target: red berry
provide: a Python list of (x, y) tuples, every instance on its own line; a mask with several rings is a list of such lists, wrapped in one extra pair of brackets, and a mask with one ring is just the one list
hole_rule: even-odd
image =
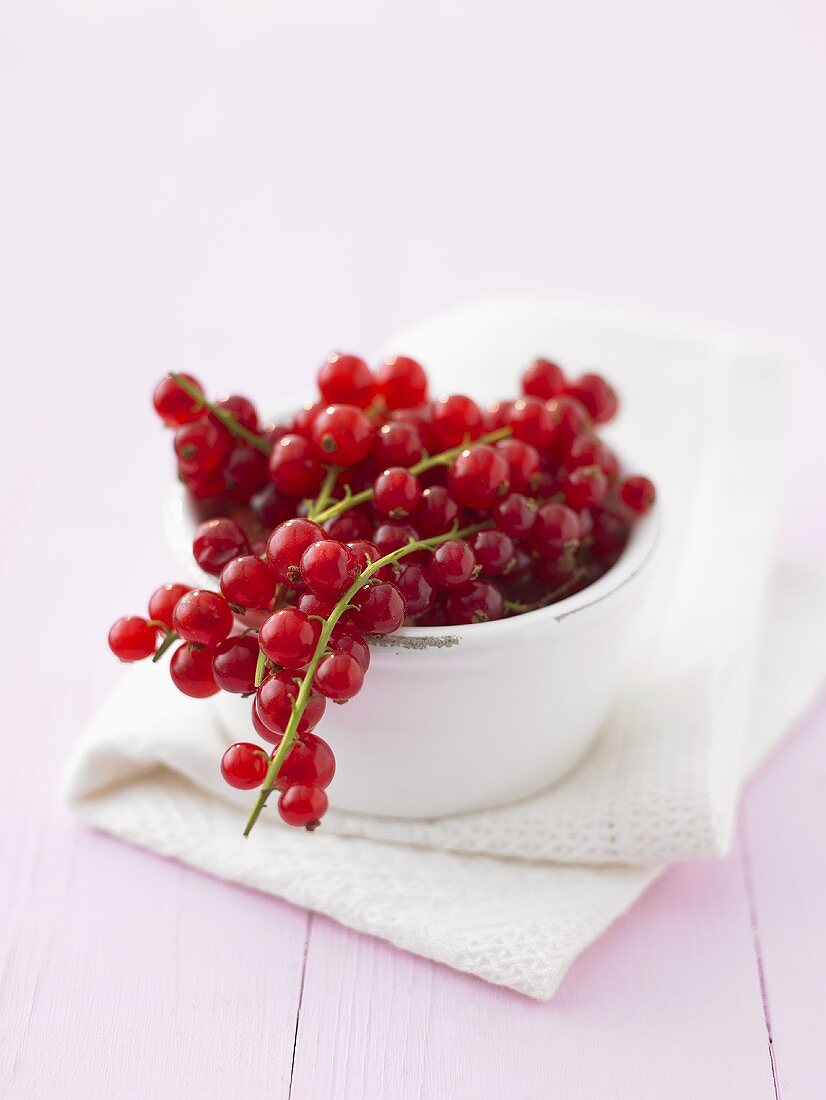
[(546, 406), (550, 414), (553, 427), (552, 434), (551, 447), (560, 454), (564, 454), (578, 435), (589, 430), (591, 425), (589, 416), (584, 406), (573, 397), (564, 395), (548, 401)]
[(551, 412), (545, 402), (536, 397), (527, 396), (514, 401), (507, 412), (507, 423), (512, 429), (515, 438), (531, 445), (541, 452), (551, 444), (554, 432), (554, 425)]
[[(283, 734), (287, 727), (292, 713), (292, 706), (297, 697), (299, 688), (295, 680), (295, 672), (285, 670), (267, 676), (257, 689), (255, 705), (258, 718), (263, 726), (272, 734)], [(312, 730), (322, 718), (326, 707), (326, 701), (322, 696), (312, 695), (309, 699), (298, 724), (298, 734), (302, 736)]]
[[(167, 426), (176, 427), (202, 419), (207, 410), (182, 389), (176, 381), (169, 377), (165, 377), (159, 382), (154, 391), (152, 400), (155, 410)], [(203, 393), (203, 389), (199, 381), (191, 375), (184, 373), (180, 376)]]
[(425, 574), (424, 566), (416, 562), (406, 562), (404, 559), (398, 571), (395, 582), (404, 600), (407, 615), (412, 616), (420, 615), (430, 607), (434, 600), (434, 586)]
[(425, 539), (450, 531), (459, 518), (459, 506), (444, 486), (436, 485), (423, 490), (422, 498), (414, 517), (414, 521), (418, 530)]
[(222, 469), (217, 469), (204, 473), (183, 471), (179, 465), (179, 476), (190, 494), (197, 500), (210, 500), (222, 496), (225, 486)]
[(189, 474), (203, 475), (216, 471), (227, 457), (232, 445), (226, 433), (218, 429), (210, 420), (200, 420), (185, 424), (176, 430), (174, 440), (174, 450), (183, 470)]
[(639, 514), (645, 514), (653, 505), (656, 498), (655, 486), (651, 480), (643, 476), (633, 476), (625, 479), (620, 488), (620, 497), (623, 503), (633, 512)]
[[(388, 522), (380, 525), (375, 531), (372, 540), (382, 557), (406, 546), (413, 541), (419, 541), (419, 532), (409, 524), (397, 522)], [(412, 560), (420, 559), (423, 554), (416, 550), (413, 554)]]
[(584, 433), (574, 438), (566, 452), (564, 458), (565, 466), (569, 472), (580, 467), (597, 466), (607, 473), (612, 461), (612, 456), (605, 444), (595, 435), (591, 433)]
[(324, 470), (315, 448), (309, 440), (299, 435), (290, 434), (282, 436), (273, 447), (268, 462), (270, 479), (277, 490), (286, 497), (303, 498), (314, 496), (320, 486), (324, 476)]
[(272, 483), (267, 483), (251, 500), (251, 510), (257, 521), (265, 528), (270, 530), (295, 515), (296, 502), (295, 498), (286, 497), (280, 494)]
[(108, 643), (111, 650), (121, 661), (131, 662), (143, 659), (154, 654), (157, 646), (157, 629), (149, 624), (146, 619), (136, 616), (126, 616), (117, 620), (109, 630)]
[(405, 356), (395, 356), (384, 361), (377, 369), (375, 373), (376, 384), (387, 408), (391, 410), (413, 408), (426, 401), (428, 384), (425, 372), (418, 362)]
[(549, 360), (542, 358), (536, 358), (523, 374), (521, 381), (523, 394), (540, 398), (546, 400), (555, 397), (562, 392), (565, 382), (564, 373), (558, 365)]
[(447, 601), (447, 612), (450, 623), (456, 625), (462, 625), (496, 620), (502, 617), (504, 609), (503, 598), (500, 591), (492, 584), (479, 580), (475, 580), (458, 589), (451, 591)]
[(477, 532), (472, 538), (471, 547), (477, 565), (481, 567), (481, 572), (486, 575), (493, 576), (504, 573), (512, 562), (515, 548), (512, 539), (502, 531), (494, 528)]
[(485, 430), (482, 413), (475, 401), (464, 395), (454, 395), (433, 401), (431, 408), (431, 417), (428, 426), (428, 432), (432, 445), (431, 449), (434, 453), (455, 447), (477, 438)]
[(605, 423), (615, 415), (618, 409), (618, 400), (614, 391), (602, 376), (594, 373), (586, 373), (568, 384), (565, 388), (565, 394), (579, 401), (593, 420), (598, 423)]
[(422, 496), (422, 488), (416, 476), (401, 467), (392, 467), (384, 471), (376, 480), (374, 486), (373, 507), (378, 514), (393, 519), (402, 519), (407, 517), (417, 508)]
[(364, 670), (360, 662), (351, 654), (339, 651), (323, 659), (318, 665), (313, 682), (314, 688), (324, 696), (337, 702), (344, 702), (357, 694), (363, 684)]
[(405, 607), (403, 598), (397, 587), (388, 581), (365, 586), (355, 596), (353, 602), (357, 609), (353, 613), (353, 623), (357, 628), (365, 633), (384, 635), (392, 633), (402, 626), (405, 615)]
[(363, 460), (370, 451), (373, 435), (373, 425), (361, 409), (351, 405), (338, 404), (329, 406), (316, 416), (312, 426), (312, 437), (320, 453), (325, 459), (338, 465), (347, 467), (354, 466)]
[[(328, 787), (335, 774), (335, 758), (332, 750), (326, 741), (312, 733), (307, 733), (301, 739), (294, 742), (283, 761), (275, 781), (275, 786), (282, 790), (297, 784), (308, 784), (323, 788)], [(276, 745), (281, 742), (280, 736)]]
[(215, 647), (212, 658), (213, 677), (220, 688), (230, 693), (248, 694), (256, 690), (254, 681), (259, 651), (257, 639), (251, 635), (230, 636)]
[(389, 422), (383, 425), (374, 436), (372, 447), (372, 455), (380, 469), (396, 466), (407, 467), (412, 466), (420, 460), (423, 454), (423, 448), (420, 432), (414, 424), (402, 422)]
[(304, 826), (310, 828), (315, 827), (325, 813), (328, 807), (327, 795), (321, 787), (303, 784), (296, 784), (287, 788), (279, 797), (278, 810), (283, 821), (288, 825), (296, 827)]
[(543, 557), (553, 561), (576, 549), (581, 532), (580, 522), (576, 512), (564, 504), (549, 501), (537, 510), (535, 523), (531, 533), (531, 544)]
[(295, 587), (301, 583), (300, 561), (305, 551), (312, 544), (326, 539), (325, 531), (316, 523), (304, 518), (296, 518), (284, 522), (274, 529), (267, 542), (267, 564), (279, 582)]
[(462, 540), (448, 540), (435, 548), (428, 563), (428, 574), (431, 580), (442, 588), (450, 589), (462, 587), (470, 580), (476, 567), (476, 562), (473, 552), (468, 544)]
[(249, 790), (261, 786), (266, 776), (269, 761), (267, 753), (258, 746), (251, 743), (238, 742), (232, 745), (223, 754), (220, 765), (222, 776), (229, 785), (240, 790)]
[(525, 536), (529, 534), (533, 527), (536, 519), (536, 507), (523, 495), (519, 493), (511, 493), (496, 504), (493, 513), (494, 520), (498, 528), (513, 538)]
[(361, 633), (354, 629), (342, 627), (340, 622), (333, 630), (330, 640), (330, 648), (335, 652), (348, 653), (357, 659), (365, 672), (368, 670), (371, 658), (369, 646)]
[[(373, 542), (365, 540), (358, 540), (349, 544), (356, 555), (361, 573), (369, 565), (375, 563), (383, 556), (381, 552)], [(394, 581), (395, 573), (392, 565), (388, 564), (372, 575), (380, 580)]]
[(247, 502), (256, 493), (269, 484), (268, 477), (268, 458), (249, 444), (236, 444), (223, 465), (223, 479), (227, 494), (236, 500)]
[(168, 628), (172, 630), (172, 621), (174, 609), (179, 599), (192, 589), (188, 586), (181, 584), (168, 584), (161, 585), (149, 599), (148, 610), (150, 619), (163, 622)]
[(322, 598), (309, 591), (304, 591), (299, 597), (297, 603), (298, 608), (308, 616), (315, 615), (325, 619), (329, 618), (337, 602), (337, 598)]
[(563, 490), (567, 503), (576, 511), (581, 511), (599, 504), (604, 497), (607, 490), (607, 480), (605, 475), (599, 467), (594, 465), (576, 468), (566, 477), (563, 483)]
[(215, 518), (200, 524), (196, 531), (192, 546), (193, 555), (198, 565), (206, 572), (214, 576), (220, 575), (224, 567), (231, 559), (249, 553), (249, 544), (246, 536), (238, 524), (228, 518)]
[(268, 608), (274, 597), (276, 581), (268, 566), (256, 556), (244, 555), (229, 561), (224, 567), (220, 576), (220, 583), (222, 594), (232, 605), (249, 610), (262, 610)]
[(628, 526), (625, 519), (606, 509), (597, 507), (592, 512), (591, 550), (594, 556), (604, 565), (611, 565), (617, 560), (626, 544), (628, 535)]
[(259, 634), (259, 645), (262, 652), (275, 664), (288, 669), (300, 669), (307, 665), (313, 656), (319, 637), (321, 627), (318, 621), (309, 619), (307, 615), (295, 607), (286, 606), (277, 610), (262, 624)]
[(339, 599), (354, 582), (360, 571), (360, 563), (358, 557), (347, 544), (330, 539), (313, 543), (305, 550), (300, 563), (301, 576), (305, 584), (319, 597), (330, 599)]
[(363, 360), (355, 356), (332, 353), (320, 369), (317, 378), (320, 396), (325, 404), (342, 404), (365, 408), (371, 403), (376, 389), (376, 384), (369, 367)]
[(477, 445), (463, 451), (453, 459), (449, 471), (449, 490), (454, 499), (468, 508), (481, 511), (489, 509), (497, 498), (507, 494), (509, 470), (508, 463), (501, 453), (493, 447), (486, 445)]
[(173, 626), (182, 639), (197, 645), (212, 647), (229, 635), (234, 621), (232, 610), (224, 597), (208, 590), (194, 590), (181, 597), (176, 606), (173, 615)]
[[(222, 394), (214, 402), (216, 407), (229, 414), (240, 424), (251, 432), (258, 432), (258, 413), (253, 403), (247, 398), (240, 395), (232, 395)], [(217, 421), (221, 423), (220, 418), (215, 417)]]
[(169, 667), (171, 677), (177, 688), (184, 694), (193, 698), (207, 698), (217, 693), (220, 689), (214, 678), (212, 667), (213, 654), (210, 649), (198, 648), (185, 643), (176, 649), (172, 656)]
[(505, 460), (508, 466), (508, 480), (511, 491), (522, 493), (529, 493), (533, 491), (536, 476), (539, 472), (541, 467), (541, 456), (534, 446), (517, 439), (510, 438), (499, 441), (494, 448)]
[(327, 401), (320, 401), (310, 404), (305, 404), (298, 412), (293, 421), (291, 428), (291, 433), (301, 435), (310, 441), (311, 435), (312, 424), (316, 416), (326, 405)]
[(348, 543), (368, 538), (373, 530), (373, 523), (366, 510), (361, 507), (355, 507), (325, 522), (324, 529), (330, 539)]

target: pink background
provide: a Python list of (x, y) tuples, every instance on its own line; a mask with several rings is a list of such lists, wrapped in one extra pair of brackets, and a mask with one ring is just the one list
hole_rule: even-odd
[[(785, 349), (794, 366), (782, 542), (787, 549), (824, 559), (823, 442), (826, 245), (824, 9), (819, 3), (511, 3), (488, 16), (478, 4), (132, 2), (33, 3), (0, 6), (0, 369), (4, 374), (1, 569), (5, 731), (0, 779), (0, 1092), (7, 1097), (427, 1097), (458, 1096), (811, 1097), (823, 1090), (822, 1030), (826, 1004), (823, 704), (760, 776), (745, 799), (736, 850), (725, 862), (675, 868), (574, 967), (555, 1002), (543, 1006), (445, 970), (280, 903), (149, 856), (78, 827), (62, 806), (57, 783), (70, 746), (119, 672), (102, 643), (110, 619), (142, 606), (148, 589), (173, 567), (160, 530), (161, 491), (170, 473), (169, 445), (147, 409), (150, 384), (168, 368), (192, 369), (207, 381), (283, 405), (306, 398), (309, 374), (330, 347), (368, 351), (417, 317), (482, 295), (537, 294), (610, 304), (736, 330)], [(777, 454), (744, 454), (756, 477)]]

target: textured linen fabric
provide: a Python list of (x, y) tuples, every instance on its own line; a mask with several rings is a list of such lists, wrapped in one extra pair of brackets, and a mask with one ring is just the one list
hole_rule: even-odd
[(772, 566), (777, 463), (758, 466), (761, 453), (777, 454), (779, 372), (771, 361), (727, 340), (698, 338), (540, 306), (478, 308), (425, 326), (399, 339), (396, 348), (418, 356), (459, 389), (513, 388), (512, 371), (540, 351), (558, 355), (576, 370), (595, 363), (619, 384), (630, 415), (614, 443), (656, 478), (662, 500), (657, 572), (640, 626), (628, 653), (623, 692), (591, 752), (568, 777), (547, 791), (512, 806), (428, 822), (331, 813), (313, 836), (288, 830), (266, 815), (247, 842), (239, 837), (250, 798), (222, 785), (216, 763), (228, 740), (210, 705), (181, 698), (156, 667), (131, 670), (84, 736), (69, 772), (68, 797), (89, 823), (218, 875), (267, 890), (450, 965), (539, 998), (550, 997), (572, 961), (672, 861), (723, 854), (727, 850), (741, 781), (813, 698), (826, 666), (826, 580), (801, 566)]

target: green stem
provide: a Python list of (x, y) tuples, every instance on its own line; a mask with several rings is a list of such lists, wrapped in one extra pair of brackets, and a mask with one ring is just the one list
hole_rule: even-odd
[(259, 686), (265, 677), (267, 661), (267, 659), (263, 651), (259, 649), (254, 677), (254, 684), (256, 688)]
[(182, 375), (178, 373), (170, 372), (169, 377), (199, 405), (207, 409), (233, 434), (251, 445), (265, 455), (269, 455), (272, 449), (271, 445), (267, 440), (248, 429), (240, 423), (233, 413), (207, 400), (201, 390)]
[(178, 633), (174, 630), (167, 628), (165, 636), (163, 641), (153, 656), (152, 661), (155, 664), (179, 637)]
[(329, 503), (334, 486), (342, 468), (335, 465), (331, 465), (327, 468), (327, 472), (316, 499), (308, 511), (308, 518), (317, 522), (318, 517)]
[[(465, 441), (461, 445), (423, 459), (409, 468), (410, 473), (417, 476), (425, 471), (440, 465), (447, 465), (467, 447), (482, 444), (494, 443), (511, 435), (513, 430), (509, 427), (504, 427), (471, 441)], [(321, 523), (335, 517), (352, 508), (369, 501), (373, 498), (374, 492), (372, 488), (350, 495), (312, 516), (316, 522)]]
[(489, 526), (489, 521), (460, 529), (456, 528), (448, 532), (426, 539), (413, 541), (370, 564), (364, 569), (337, 603), (324, 623), (312, 658), (302, 680), (287, 727), (277, 750), (271, 759), (263, 785), (244, 829), (244, 836), (248, 836), (257, 821), (274, 786), (282, 764), (296, 738), (300, 720), (311, 694), (315, 672), (326, 651), (333, 630), (359, 590), (377, 573), (386, 566), (394, 564), (408, 554), (425, 549), (430, 549), (450, 539), (467, 537)]

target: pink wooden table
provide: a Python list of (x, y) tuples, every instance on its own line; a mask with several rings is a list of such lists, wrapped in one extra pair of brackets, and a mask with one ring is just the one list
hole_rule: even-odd
[[(473, 3), (390, 6), (372, 0), (316, 5), (145, 2), (32, 3), (0, 8), (0, 368), (4, 373), (0, 486), (4, 699), (0, 808), (0, 1089), (2, 1097), (459, 1097), (808, 1098), (823, 1094), (826, 896), (821, 871), (826, 841), (826, 706), (822, 702), (749, 789), (730, 859), (673, 869), (575, 965), (554, 1002), (542, 1006), (431, 964), (264, 896), (230, 886), (81, 829), (63, 808), (57, 784), (70, 746), (119, 672), (102, 643), (114, 615), (141, 607), (150, 584), (168, 577), (173, 563), (160, 534), (160, 493), (169, 473), (168, 445), (148, 413), (149, 384), (170, 366), (285, 404), (305, 397), (304, 377), (331, 346), (368, 350), (419, 315), (487, 292), (571, 296), (734, 327), (787, 348), (796, 364), (783, 545), (825, 559), (822, 424), (826, 393), (822, 291), (826, 284), (825, 163), (817, 111), (826, 96), (823, 7), (800, 0), (781, 6), (702, 0), (682, 9), (660, 4), (512, 5), (489, 21)], [(776, 455), (744, 455), (756, 470)]]

